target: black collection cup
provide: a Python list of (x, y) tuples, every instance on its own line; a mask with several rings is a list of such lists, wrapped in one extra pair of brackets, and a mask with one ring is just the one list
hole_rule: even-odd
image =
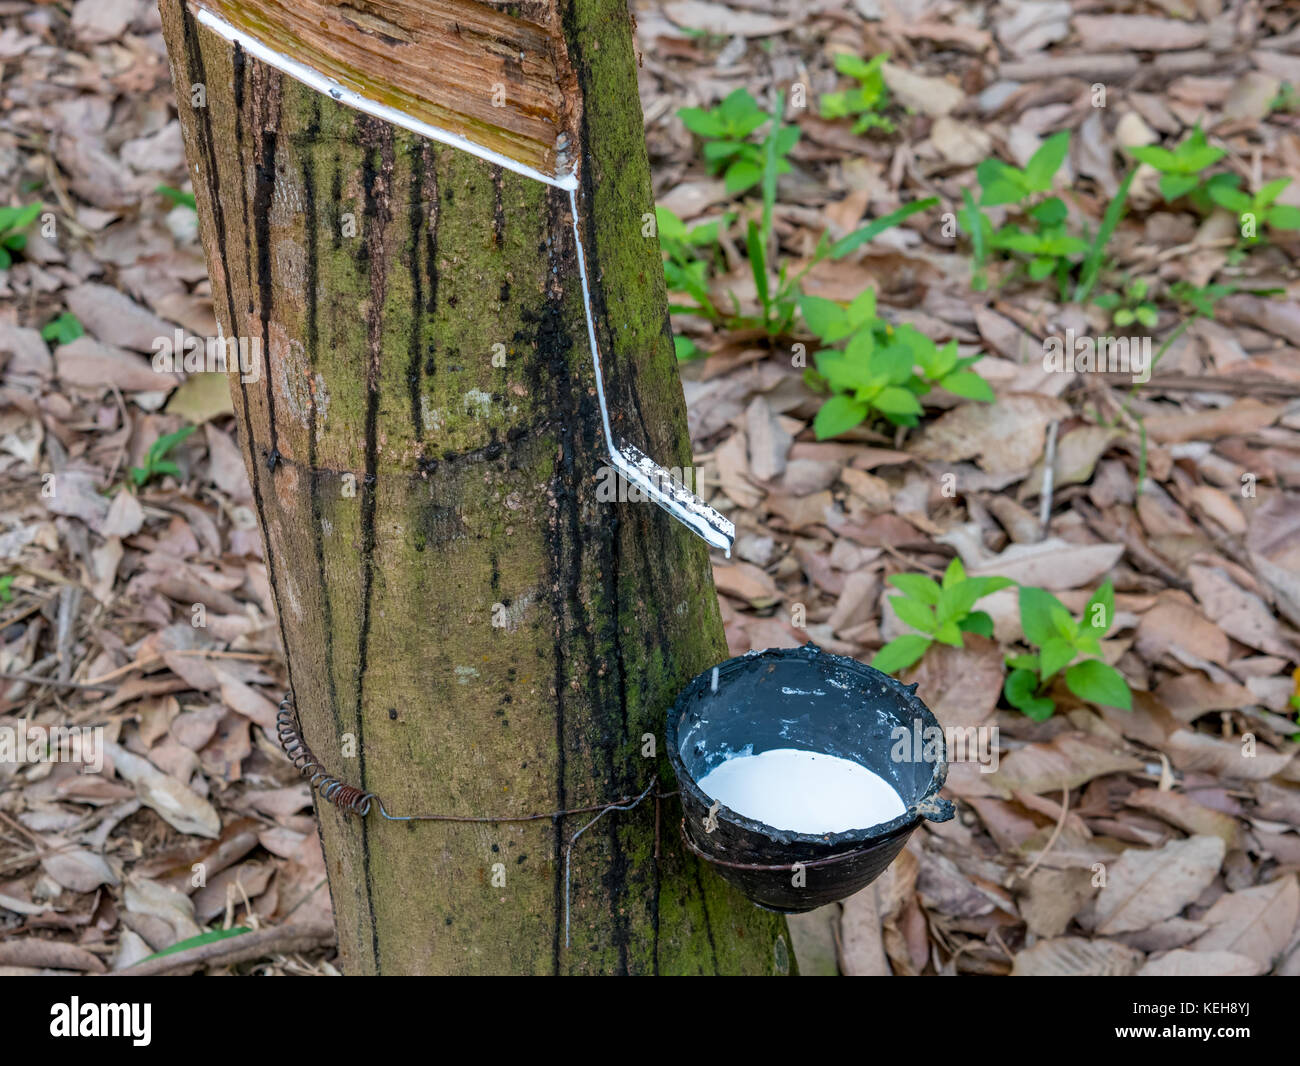
[[(679, 785), (685, 814), (682, 831), (686, 846), (760, 907), (787, 913), (803, 912), (850, 896), (877, 878), (900, 852), (922, 818), (942, 822), (954, 816), (952, 804), (938, 795), (947, 775), (946, 752), (939, 723), (910, 686), (853, 659), (830, 654), (811, 643), (796, 649), (776, 649), (735, 657), (693, 678), (668, 711), (667, 753)], [(891, 821), (838, 833), (810, 834), (774, 828), (721, 805), (710, 817), (714, 802), (697, 783), (728, 757), (786, 748), (817, 752), (854, 761), (885, 779), (898, 791), (907, 811)]]

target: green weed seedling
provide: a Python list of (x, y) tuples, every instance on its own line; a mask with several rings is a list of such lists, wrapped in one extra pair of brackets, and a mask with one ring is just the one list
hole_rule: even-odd
[(1053, 677), (1063, 670), (1067, 689), (1081, 700), (1131, 711), (1133, 695), (1125, 678), (1102, 660), (1100, 641), (1114, 624), (1114, 592), (1109, 580), (1098, 589), (1085, 608), (1082, 618), (1076, 621), (1060, 601), (1044, 589), (1021, 586), (1019, 594), (1020, 620), (1027, 644), (1038, 647), (1038, 653), (1012, 656), (1007, 661), (1012, 670), (1005, 682), (1004, 693), (1009, 703), (1036, 721), (1044, 721), (1054, 713), (1056, 703), (1043, 692)]
[[(1021, 170), (992, 157), (976, 167), (980, 194), (978, 203), (970, 189), (962, 189), (963, 206), (957, 213), (958, 221), (970, 238), (973, 258), (972, 285), (978, 292), (988, 288), (988, 263), (993, 253), (1002, 252), (1018, 262), (1018, 268), (1003, 281), (1003, 285), (1022, 273), (1035, 283), (1054, 278), (1061, 301), (1086, 302), (1106, 261), (1106, 248), (1126, 210), (1127, 198), (1136, 170), (1129, 170), (1106, 209), (1097, 232), (1089, 238), (1071, 233), (1068, 227), (1069, 211), (1064, 199), (1051, 195), (1031, 205), (1037, 195), (1049, 192), (1070, 148), (1070, 131), (1061, 131), (1046, 139)], [(1013, 206), (1021, 210), (1028, 228), (1011, 221), (995, 230), (983, 208), (993, 206)]]
[(797, 307), (797, 281), (789, 280), (787, 266), (783, 261), (779, 266), (776, 287), (769, 285), (769, 257), (774, 247), (773, 222), (778, 176), (788, 170), (785, 155), (797, 140), (799, 134), (797, 128), (783, 126), (779, 119), (784, 109), (784, 93), (777, 92), (772, 117), (772, 123), (763, 144), (761, 184), (762, 202), (761, 224), (749, 219), (746, 232), (746, 245), (750, 266), (762, 312), (762, 326), (770, 338), (791, 332)]
[(1215, 182), (1207, 188), (1207, 194), (1214, 203), (1236, 214), (1242, 227), (1242, 242), (1246, 245), (1258, 244), (1263, 238), (1261, 231), (1265, 225), (1276, 230), (1300, 230), (1300, 208), (1274, 202), (1292, 181), (1290, 177), (1279, 178), (1266, 184), (1253, 196), (1239, 188), (1240, 179), (1235, 173), (1217, 176), (1224, 180)]
[(1197, 286), (1185, 279), (1172, 283), (1169, 289), (1170, 296), (1178, 303), (1187, 307), (1199, 316), (1213, 319), (1215, 314), (1215, 305), (1221, 299), (1237, 291), (1236, 284), (1211, 284), (1203, 286)]
[(1119, 328), (1128, 327), (1135, 322), (1147, 328), (1154, 328), (1158, 320), (1158, 310), (1154, 302), (1148, 298), (1149, 281), (1139, 278), (1127, 282), (1121, 292), (1104, 293), (1097, 296), (1093, 302), (1099, 307), (1110, 312), (1113, 325)]
[(1283, 82), (1274, 98), (1269, 105), (1270, 112), (1275, 111), (1281, 111), (1291, 113), (1300, 113), (1300, 91), (1289, 82)]
[(0, 207), (0, 270), (6, 269), (11, 265), (15, 253), (22, 251), (26, 247), (27, 236), (23, 231), (39, 216), (42, 205), (38, 203), (20, 207)]
[(130, 467), (130, 476), (135, 486), (140, 489), (154, 477), (168, 474), (179, 476), (180, 470), (176, 463), (166, 458), (169, 453), (195, 431), (196, 427), (191, 425), (156, 439), (146, 453), (143, 467)]
[(14, 574), (0, 576), (0, 602), (7, 603), (12, 602), (13, 598), (12, 586), (14, 581)]
[(655, 212), (660, 245), (665, 255), (664, 268), (667, 287), (670, 292), (686, 294), (695, 301), (694, 305), (672, 305), (670, 311), (701, 314), (715, 321), (724, 317), (712, 302), (710, 283), (718, 256), (718, 233), (732, 222), (735, 216), (729, 213), (719, 220), (701, 224), (688, 229), (674, 213), (664, 207), (656, 207)]
[(675, 335), (673, 339), (676, 358), (680, 362), (686, 362), (703, 357), (706, 353), (699, 348), (688, 336)]
[(1127, 150), (1136, 159), (1151, 166), (1162, 174), (1158, 187), (1165, 201), (1170, 202), (1192, 193), (1202, 185), (1201, 174), (1226, 154), (1224, 150), (1208, 144), (1205, 134), (1198, 124), (1185, 140), (1172, 150), (1156, 146), (1131, 146)]
[[(839, 260), (916, 213), (938, 205), (937, 197), (909, 203), (833, 243), (825, 233), (801, 270), (792, 276), (787, 262), (776, 260), (773, 223), (778, 177), (790, 170), (786, 156), (797, 141), (799, 129), (781, 124), (785, 96), (778, 92), (771, 115), (762, 115), (750, 94), (739, 89), (711, 112), (688, 108), (680, 113), (689, 128), (706, 138), (703, 154), (715, 170), (718, 160), (727, 159), (728, 189), (732, 189), (731, 169), (739, 163), (753, 163), (757, 171), (742, 167), (735, 180), (742, 191), (757, 183), (761, 188), (761, 215), (746, 221), (745, 246), (761, 314), (757, 317), (740, 315), (738, 301), (728, 315), (716, 306), (708, 289), (719, 229), (729, 227), (735, 216), (730, 214), (719, 221), (687, 231), (681, 221), (662, 209), (657, 210), (660, 239), (666, 255), (665, 272), (669, 291), (687, 293), (695, 304), (671, 310), (700, 313), (731, 328), (761, 328), (771, 339), (792, 334), (799, 310), (802, 278), (824, 259)], [(760, 145), (744, 142), (744, 152), (710, 148), (720, 140), (709, 138), (723, 130), (733, 147), (766, 122), (771, 123)]]
[(84, 329), (76, 316), (65, 310), (41, 329), (41, 337), (48, 342), (58, 345), (69, 343), (84, 335)]
[(969, 189), (963, 190), (963, 206), (957, 213), (958, 221), (971, 240), (973, 255), (973, 287), (980, 291), (987, 287), (987, 262), (992, 251), (1014, 252), (1027, 256), (1030, 277), (1037, 281), (1060, 271), (1058, 261), (1069, 255), (1088, 252), (1088, 244), (1065, 233), (1064, 224), (1068, 211), (1060, 198), (1051, 198), (1027, 212), (1036, 225), (1033, 230), (1025, 231), (1011, 223), (995, 231), (983, 208), (1006, 205), (1023, 206), (1036, 195), (1050, 190), (1054, 178), (1068, 154), (1070, 131), (1062, 131), (1047, 138), (1022, 169), (995, 158), (986, 159), (977, 166), (976, 177), (981, 191), (978, 204)]
[(1026, 212), (1035, 224), (1033, 230), (1023, 230), (1015, 224), (1005, 225), (988, 236), (988, 247), (1023, 258), (1022, 266), (1029, 279), (1036, 282), (1055, 277), (1063, 298), (1075, 263), (1073, 257), (1081, 257), (1091, 249), (1088, 242), (1067, 232), (1066, 225), (1069, 210), (1059, 197), (1049, 197)]
[[(728, 313), (717, 307), (712, 298), (709, 283), (717, 256), (716, 246), (719, 233), (730, 226), (735, 215), (687, 231), (682, 221), (663, 209), (657, 209), (659, 237), (665, 253), (665, 274), (669, 291), (686, 293), (695, 303), (689, 306), (673, 306), (670, 310), (701, 314), (730, 328), (760, 328), (772, 339), (792, 334), (796, 326), (804, 276), (822, 260), (840, 260), (914, 214), (939, 205), (936, 197), (915, 201), (873, 221), (835, 242), (825, 233), (802, 269), (792, 276), (788, 263), (778, 260), (773, 224), (778, 177), (790, 169), (786, 156), (797, 141), (799, 130), (781, 123), (785, 96), (778, 92), (771, 115), (764, 115), (748, 92), (737, 90), (714, 110), (686, 109), (679, 113), (688, 127), (705, 139), (704, 154), (712, 169), (726, 168), (728, 189), (735, 195), (759, 183), (761, 189), (761, 214), (745, 223), (745, 246), (760, 311), (758, 317), (739, 314), (739, 302), (732, 296), (733, 309)], [(771, 122), (761, 145), (745, 140), (766, 122)], [(730, 148), (710, 147), (726, 141)]]
[(923, 574), (895, 574), (888, 579), (903, 595), (889, 597), (898, 619), (920, 632), (900, 636), (883, 646), (872, 660), (872, 667), (887, 673), (897, 673), (920, 660), (933, 643), (937, 642), (956, 647), (962, 647), (964, 632), (989, 637), (993, 635), (993, 622), (987, 612), (973, 610), (976, 601), (996, 591), (1016, 584), (1012, 579), (1001, 577), (968, 577), (960, 560), (954, 557), (943, 576), (941, 585)]
[(750, 137), (773, 117), (762, 110), (753, 96), (743, 88), (730, 93), (717, 107), (711, 109), (689, 108), (679, 110), (678, 115), (688, 129), (703, 140), (703, 156), (712, 173), (723, 175), (727, 192), (734, 196), (748, 191), (763, 180), (767, 145), (771, 141), (776, 155), (776, 174), (785, 174), (791, 169), (786, 157), (799, 139), (799, 128), (774, 122), (768, 138), (761, 144), (751, 143)]
[(1054, 178), (1068, 154), (1070, 131), (1061, 131), (1045, 140), (1022, 170), (995, 158), (986, 159), (977, 167), (976, 176), (981, 189), (981, 206), (986, 207), (1022, 203), (1036, 194), (1050, 190)]
[(156, 187), (155, 192), (169, 200), (173, 206), (182, 206), (197, 211), (196, 199), (193, 193), (188, 193), (170, 186), (163, 184)]
[(1082, 303), (1087, 300), (1100, 274), (1106, 259), (1106, 248), (1125, 213), (1128, 193), (1138, 170), (1135, 166), (1129, 170), (1119, 185), (1116, 195), (1110, 202), (1104, 212), (1098, 231), (1093, 237), (1092, 243), (1080, 269), (1079, 279), (1073, 297), (1075, 302)]
[[(939, 198), (927, 198), (909, 204), (875, 220), (836, 242), (831, 242), (825, 233), (809, 259), (797, 275), (791, 277), (784, 262), (779, 265), (776, 286), (769, 285), (766, 257), (769, 243), (762, 231), (755, 231), (752, 222), (747, 241), (750, 261), (763, 314), (761, 324), (772, 338), (793, 330), (802, 295), (801, 282), (810, 270), (825, 259), (839, 260), (914, 214), (937, 206)], [(765, 221), (770, 229), (770, 210), (765, 213)], [(755, 324), (742, 320), (737, 324), (746, 325)]]
[(889, 134), (895, 131), (895, 124), (881, 113), (889, 104), (889, 95), (882, 73), (882, 67), (889, 57), (889, 53), (882, 53), (867, 62), (850, 54), (837, 54), (834, 59), (836, 71), (858, 81), (858, 87), (846, 91), (823, 94), (820, 101), (821, 117), (827, 119), (854, 118), (853, 134), (861, 135), (875, 128)]
[(918, 398), (936, 385), (960, 396), (992, 403), (994, 396), (986, 381), (968, 368), (979, 359), (979, 355), (959, 359), (956, 340), (940, 347), (910, 324), (895, 326), (877, 316), (874, 290), (866, 289), (846, 307), (825, 298), (804, 295), (799, 305), (808, 328), (828, 346), (815, 355), (816, 369), (805, 374), (811, 386), (832, 392), (814, 419), (814, 430), (818, 440), (833, 437), (858, 425), (870, 417), (880, 416), (899, 426), (915, 426), (923, 410)]

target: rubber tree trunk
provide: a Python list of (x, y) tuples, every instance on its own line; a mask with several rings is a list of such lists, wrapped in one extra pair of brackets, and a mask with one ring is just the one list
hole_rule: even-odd
[[(261, 380), (231, 379), (239, 431), (261, 525), (292, 687), (308, 744), (333, 773), (379, 795), (390, 813), (524, 814), (597, 804), (640, 792), (655, 773), (672, 788), (662, 743), (665, 710), (682, 684), (727, 654), (705, 546), (650, 503), (605, 503), (604, 451), (566, 194), (351, 109), (264, 64), (200, 24), (181, 0), (160, 1), (218, 318), (226, 335), (261, 342)], [(353, 973), (788, 973), (792, 968), (783, 920), (751, 905), (682, 850), (677, 799), (607, 814), (579, 839), (572, 858), (572, 943), (565, 948), (565, 843), (591, 815), (521, 824), (405, 823), (347, 816), (316, 799), (344, 970)], [(578, 205), (616, 431), (668, 466), (688, 466), (690, 450), (656, 240), (642, 230), (652, 202), (626, 0), (522, 4), (551, 29), (561, 110), (572, 118), (581, 162)], [(392, 25), (368, 25), (354, 2), (352, 30), (393, 41)], [(460, 17), (498, 12), (459, 0)], [(436, 0), (406, 0), (408, 14)]]

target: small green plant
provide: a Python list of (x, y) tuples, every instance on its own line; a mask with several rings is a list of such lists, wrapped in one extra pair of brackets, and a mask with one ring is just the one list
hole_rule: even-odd
[(706, 353), (699, 348), (691, 338), (681, 335), (674, 335), (675, 356), (680, 363), (703, 357)]
[[(665, 254), (665, 273), (668, 290), (690, 295), (694, 305), (672, 306), (670, 310), (701, 314), (730, 328), (761, 328), (770, 339), (789, 335), (796, 325), (803, 277), (824, 259), (840, 260), (913, 214), (938, 205), (937, 197), (909, 203), (833, 243), (825, 233), (798, 274), (791, 276), (787, 262), (778, 260), (779, 250), (774, 239), (773, 221), (778, 177), (790, 169), (786, 156), (797, 141), (798, 129), (781, 124), (785, 95), (778, 92), (770, 116), (757, 111), (757, 103), (743, 90), (737, 90), (711, 112), (685, 108), (680, 114), (687, 126), (705, 138), (704, 154), (712, 169), (726, 168), (728, 190), (733, 189), (732, 173), (737, 164), (753, 164), (758, 171), (742, 165), (734, 179), (741, 192), (757, 183), (761, 188), (761, 215), (745, 224), (745, 246), (760, 312), (757, 317), (740, 314), (740, 304), (733, 295), (731, 313), (724, 313), (714, 302), (708, 285), (718, 259), (718, 235), (730, 227), (736, 216), (729, 212), (720, 220), (689, 229), (665, 209), (657, 209), (659, 235)], [(762, 142), (756, 145), (742, 140), (766, 123), (771, 122)], [(724, 141), (731, 147), (714, 147)]]
[[(693, 306), (678, 306), (670, 309), (703, 314), (732, 328), (761, 328), (771, 339), (792, 333), (798, 312), (802, 278), (823, 259), (841, 259), (913, 214), (939, 204), (936, 197), (914, 202), (874, 221), (834, 243), (825, 233), (798, 275), (791, 276), (786, 262), (776, 260), (773, 221), (778, 176), (790, 170), (786, 156), (798, 139), (798, 129), (781, 124), (785, 96), (778, 92), (771, 115), (762, 115), (751, 95), (739, 89), (711, 112), (685, 108), (680, 114), (689, 128), (706, 138), (703, 154), (714, 170), (724, 160), (728, 189), (733, 191), (732, 171), (737, 164), (753, 164), (757, 171), (743, 165), (735, 178), (741, 192), (759, 183), (763, 202), (759, 219), (746, 221), (745, 245), (760, 311), (758, 318), (741, 315), (734, 295), (732, 312), (725, 316), (713, 301), (708, 284), (716, 257), (718, 233), (729, 227), (736, 216), (727, 213), (721, 221), (688, 229), (668, 211), (657, 210), (660, 239), (666, 254), (665, 271), (669, 291), (687, 293), (695, 302)], [(771, 123), (761, 144), (743, 143), (743, 151), (732, 149), (766, 121)], [(713, 147), (722, 141), (708, 138), (725, 131), (728, 149)], [(699, 253), (708, 246), (708, 256)]]
[[(1137, 169), (1131, 169), (1121, 182), (1115, 197), (1109, 203), (1096, 233), (1089, 237), (1086, 229), (1081, 237), (1068, 229), (1069, 208), (1061, 197), (1049, 196), (1030, 206), (1036, 195), (1050, 191), (1056, 175), (1069, 153), (1070, 131), (1061, 131), (1046, 139), (1021, 170), (992, 157), (976, 167), (980, 194), (978, 203), (970, 189), (962, 189), (963, 205), (957, 213), (958, 221), (969, 236), (972, 250), (972, 287), (978, 291), (988, 289), (988, 262), (994, 252), (1002, 252), (1018, 262), (1017, 269), (1002, 281), (1004, 285), (1022, 273), (1034, 283), (1054, 277), (1061, 301), (1086, 302), (1106, 261), (1106, 248), (1126, 210), (1128, 192)], [(1016, 206), (1031, 225), (1031, 229), (1011, 221), (995, 230), (983, 208), (1004, 205)], [(1069, 292), (1074, 279), (1073, 297)]]
[(1293, 113), (1300, 113), (1300, 91), (1289, 82), (1283, 82), (1274, 98), (1270, 103), (1270, 111), (1281, 111)]
[(166, 458), (169, 453), (195, 431), (196, 427), (191, 425), (156, 439), (146, 453), (143, 467), (130, 467), (130, 476), (135, 486), (140, 489), (154, 477), (168, 474), (179, 476), (180, 470), (176, 463)]
[(987, 288), (987, 263), (992, 251), (1003, 251), (1024, 256), (1026, 273), (1035, 281), (1054, 275), (1063, 283), (1071, 268), (1069, 257), (1089, 252), (1089, 244), (1065, 231), (1068, 209), (1060, 198), (1052, 197), (1025, 211), (1035, 224), (1033, 230), (1023, 230), (1015, 224), (1007, 224), (996, 230), (982, 208), (1005, 205), (1024, 206), (1037, 194), (1049, 191), (1055, 176), (1068, 154), (1070, 131), (1061, 131), (1045, 140), (1022, 170), (993, 157), (982, 161), (975, 171), (981, 194), (978, 203), (968, 188), (963, 190), (963, 207), (956, 213), (959, 223), (970, 237), (973, 255), (973, 286), (977, 291)]
[[(784, 156), (798, 139), (798, 128), (782, 126), (779, 118), (784, 109), (784, 93), (777, 92), (772, 117), (772, 123), (762, 146), (762, 162), (761, 183), (762, 203), (761, 224), (749, 219), (746, 230), (746, 245), (750, 266), (762, 312), (762, 325), (769, 336), (776, 336), (789, 332), (793, 325), (797, 295), (797, 283), (788, 283), (786, 263), (781, 263), (775, 289), (770, 285), (768, 273), (769, 255), (773, 247), (773, 222), (778, 176), (790, 168)], [(793, 131), (793, 139), (787, 135)]]
[(730, 328), (762, 328), (773, 338), (793, 330), (803, 276), (824, 259), (840, 259), (915, 213), (938, 205), (937, 197), (911, 203), (874, 221), (835, 243), (824, 237), (803, 269), (793, 278), (784, 262), (779, 265), (775, 286), (768, 277), (766, 244), (760, 227), (746, 237), (761, 313), (757, 318), (742, 315), (733, 295), (731, 313), (725, 312), (714, 303), (710, 287), (718, 257), (717, 236), (734, 222), (736, 215), (728, 211), (723, 218), (688, 229), (670, 210), (656, 207), (658, 235), (665, 255), (664, 269), (668, 291), (688, 295), (693, 304), (670, 304), (670, 311), (703, 315)]
[(976, 176), (981, 189), (981, 207), (1021, 203), (1035, 194), (1048, 191), (1068, 152), (1070, 139), (1070, 131), (1061, 131), (1046, 139), (1029, 160), (1023, 170), (995, 158), (986, 159), (977, 166)]
[[(1289, 706), (1293, 711), (1297, 712), (1297, 725), (1300, 726), (1300, 668), (1298, 668), (1292, 673), (1291, 677), (1294, 687), (1293, 692), (1289, 699)], [(1300, 731), (1289, 737), (1293, 743), (1300, 743)]]
[(1215, 304), (1221, 299), (1238, 290), (1235, 284), (1210, 284), (1203, 286), (1196, 286), (1191, 281), (1181, 280), (1172, 284), (1169, 289), (1169, 295), (1179, 304), (1187, 307), (1200, 316), (1213, 319), (1215, 312)]
[(753, 96), (743, 88), (730, 93), (717, 107), (711, 109), (689, 108), (679, 110), (678, 115), (689, 130), (704, 140), (703, 154), (711, 172), (723, 174), (727, 192), (734, 196), (748, 191), (763, 180), (767, 145), (770, 140), (776, 151), (776, 174), (788, 173), (791, 168), (786, 157), (800, 137), (796, 126), (784, 126), (775, 120), (767, 140), (760, 144), (751, 143), (749, 138), (773, 117), (762, 110)]
[(765, 211), (765, 228), (757, 231), (752, 222), (747, 237), (747, 250), (763, 315), (760, 322), (754, 323), (741, 319), (735, 321), (739, 325), (761, 325), (772, 338), (792, 331), (800, 305), (802, 280), (810, 270), (825, 259), (840, 260), (913, 214), (937, 206), (938, 198), (927, 198), (910, 203), (895, 211), (878, 218), (836, 242), (831, 242), (825, 233), (811, 256), (796, 276), (789, 276), (787, 265), (783, 262), (779, 265), (775, 286), (770, 284), (766, 260), (770, 237), (770, 210)]
[(660, 246), (665, 254), (664, 269), (668, 291), (687, 294), (696, 303), (687, 306), (673, 305), (669, 310), (702, 314), (714, 320), (722, 319), (722, 315), (712, 302), (710, 283), (717, 257), (717, 245), (719, 230), (728, 227), (735, 216), (730, 212), (721, 219), (695, 226), (689, 229), (674, 213), (664, 207), (656, 207), (655, 213)]
[(1264, 225), (1277, 230), (1300, 230), (1300, 208), (1274, 202), (1292, 181), (1290, 177), (1279, 178), (1266, 184), (1253, 196), (1239, 189), (1239, 177), (1234, 174), (1225, 174), (1207, 189), (1208, 196), (1215, 204), (1237, 214), (1241, 227), (1243, 244), (1259, 244)]
[(1111, 312), (1111, 321), (1116, 327), (1125, 328), (1136, 322), (1147, 328), (1154, 328), (1158, 320), (1158, 310), (1154, 302), (1148, 298), (1149, 284), (1147, 280), (1139, 278), (1126, 282), (1121, 292), (1104, 293), (1096, 297), (1094, 302), (1098, 307)]
[(903, 593), (889, 599), (899, 619), (919, 632), (898, 637), (884, 645), (872, 660), (872, 667), (887, 673), (895, 673), (918, 662), (935, 641), (961, 648), (964, 632), (992, 637), (994, 623), (986, 612), (973, 610), (975, 603), (985, 596), (1016, 583), (1012, 579), (1001, 577), (968, 577), (960, 560), (953, 558), (943, 576), (941, 584), (922, 574), (895, 574), (887, 580)]
[(196, 199), (194, 195), (164, 184), (156, 187), (155, 192), (169, 200), (173, 206), (183, 206), (197, 211)]
[(77, 317), (68, 311), (64, 311), (45, 325), (40, 332), (44, 340), (56, 344), (66, 344), (84, 335), (84, 329)]
[(1156, 146), (1130, 146), (1127, 151), (1137, 160), (1148, 164), (1161, 173), (1159, 188), (1165, 202), (1171, 202), (1192, 193), (1202, 185), (1201, 174), (1226, 154), (1224, 150), (1208, 144), (1205, 133), (1198, 125), (1177, 147), (1171, 150)]
[(981, 356), (959, 358), (956, 340), (940, 347), (910, 324), (895, 326), (877, 316), (874, 290), (866, 289), (846, 307), (821, 297), (804, 295), (799, 304), (808, 328), (827, 345), (842, 344), (842, 348), (825, 348), (815, 353), (816, 371), (805, 374), (809, 384), (831, 392), (814, 419), (814, 432), (819, 440), (843, 433), (873, 416), (882, 416), (896, 425), (915, 426), (923, 410), (918, 398), (936, 385), (960, 396), (992, 403), (994, 396), (986, 381), (969, 369)]
[(7, 603), (12, 602), (13, 598), (12, 586), (14, 581), (14, 574), (0, 576), (0, 602)]
[(230, 928), (216, 928), (179, 941), (159, 951), (145, 957), (139, 961), (143, 963), (194, 948), (201, 947), (214, 942), (241, 935), (253, 931), (249, 926), (235, 926)]
[(820, 101), (821, 117), (825, 119), (856, 118), (853, 128), (854, 134), (861, 135), (872, 129), (878, 129), (886, 133), (895, 132), (895, 124), (881, 113), (889, 104), (889, 94), (883, 78), (882, 67), (889, 57), (889, 53), (882, 53), (867, 62), (851, 54), (838, 54), (833, 58), (837, 72), (857, 80), (859, 87), (845, 91), (823, 94)]
[(0, 207), (0, 270), (7, 269), (12, 263), (14, 254), (23, 250), (26, 246), (27, 236), (23, 231), (40, 215), (42, 205), (37, 203), (21, 207)]
[(1075, 302), (1082, 303), (1087, 300), (1100, 274), (1106, 258), (1106, 248), (1125, 213), (1129, 191), (1138, 169), (1134, 167), (1130, 169), (1120, 183), (1115, 196), (1105, 210), (1097, 233), (1093, 237), (1092, 244), (1081, 266), (1079, 279), (1073, 297)]
[(1067, 232), (1065, 225), (1069, 210), (1059, 197), (1049, 197), (1026, 212), (1036, 225), (1033, 230), (1022, 230), (1016, 224), (1008, 224), (986, 236), (990, 248), (1023, 257), (1022, 267), (1031, 281), (1040, 281), (1054, 276), (1064, 297), (1068, 281), (1075, 264), (1074, 257), (1081, 257), (1090, 250), (1088, 242)]
[(1052, 593), (1039, 588), (1022, 586), (1019, 593), (1020, 619), (1026, 642), (1039, 648), (1038, 653), (1013, 656), (1007, 660), (1012, 670), (1005, 682), (1004, 693), (1009, 703), (1036, 721), (1044, 721), (1054, 713), (1055, 703), (1044, 691), (1053, 677), (1063, 670), (1066, 686), (1078, 699), (1131, 711), (1133, 695), (1125, 678), (1102, 660), (1100, 641), (1114, 624), (1114, 591), (1108, 580), (1095, 592), (1078, 621)]

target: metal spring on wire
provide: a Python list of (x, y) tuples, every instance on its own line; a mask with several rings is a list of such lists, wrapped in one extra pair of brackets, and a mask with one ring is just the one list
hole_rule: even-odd
[(325, 801), (333, 804), (342, 811), (364, 817), (369, 813), (372, 799), (377, 799), (376, 795), (346, 783), (328, 773), (324, 767), (307, 746), (298, 729), (291, 696), (287, 695), (280, 703), (276, 718), (278, 740), (295, 767)]

